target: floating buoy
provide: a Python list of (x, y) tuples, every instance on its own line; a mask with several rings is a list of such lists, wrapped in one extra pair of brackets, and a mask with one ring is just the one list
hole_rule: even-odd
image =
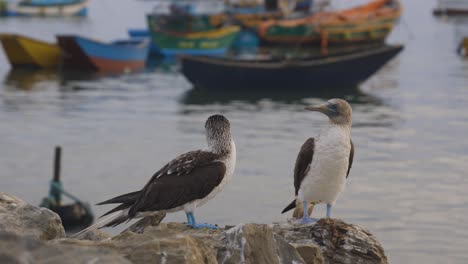
[[(83, 202), (75, 196), (64, 190), (63, 186), (60, 179), (61, 159), (61, 147), (57, 146), (55, 149), (54, 168), (53, 178), (50, 184), (49, 196), (44, 198), (39, 206), (45, 207), (57, 213), (60, 217), (65, 230), (69, 230), (80, 229), (88, 226), (94, 221), (94, 216), (88, 203)], [(62, 205), (62, 194), (75, 202), (67, 205)]]

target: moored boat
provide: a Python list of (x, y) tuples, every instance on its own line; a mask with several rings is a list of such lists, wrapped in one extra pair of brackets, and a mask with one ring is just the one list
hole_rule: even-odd
[(433, 10), (433, 14), (436, 15), (468, 15), (468, 1), (458, 0), (438, 0), (437, 5), (437, 7)]
[(149, 40), (124, 40), (107, 43), (101, 42), (78, 36), (72, 35), (57, 35), (58, 44), (63, 51), (63, 63), (65, 67), (107, 72), (125, 72), (138, 70), (144, 68), (149, 51)]
[(249, 59), (245, 60), (216, 57), (181, 56), (181, 70), (185, 77), (196, 87), (211, 89), (308, 89), (358, 85), (370, 77), (404, 48), (400, 45), (384, 46), (378, 46), (361, 50), (309, 58), (287, 59)]
[(24, 0), (23, 1), (7, 3), (4, 13), (4, 15), (11, 16), (82, 16), (87, 14), (87, 6), (90, 0), (32, 0), (28, 1)]
[(159, 49), (162, 54), (169, 56), (180, 54), (203, 55), (220, 55), (225, 53), (232, 43), (240, 29), (238, 26), (228, 26), (208, 31), (191, 33), (172, 32), (160, 30), (156, 25), (149, 24), (150, 33), (152, 40)]
[(0, 34), (0, 40), (6, 55), (12, 67), (22, 67), (45, 68), (55, 67), (59, 64), (61, 56), (61, 51), (58, 45), (53, 43), (50, 43), (34, 39), (24, 36), (16, 34)]
[(402, 7), (399, 0), (375, 0), (370, 3), (345, 10), (337, 12), (320, 12), (304, 18), (284, 20), (272, 20), (259, 24), (259, 35), (261, 40), (268, 43), (298, 45), (303, 44), (318, 43), (324, 46), (331, 44), (342, 44), (346, 45), (355, 43), (370, 42), (383, 42), (392, 29), (394, 25), (401, 15)]

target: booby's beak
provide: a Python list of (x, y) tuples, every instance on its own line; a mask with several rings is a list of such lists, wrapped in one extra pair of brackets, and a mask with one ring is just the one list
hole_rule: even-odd
[(311, 106), (305, 107), (305, 110), (314, 111), (320, 112), (330, 117), (336, 116), (338, 114), (337, 110), (336, 105), (328, 102), (328, 103), (323, 104), (316, 106)]

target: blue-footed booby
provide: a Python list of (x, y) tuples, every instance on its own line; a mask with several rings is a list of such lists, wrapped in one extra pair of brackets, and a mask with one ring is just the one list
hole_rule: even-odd
[(208, 118), (205, 125), (208, 149), (188, 152), (177, 157), (168, 163), (153, 175), (142, 190), (122, 195), (97, 204), (121, 204), (102, 216), (111, 215), (75, 235), (76, 236), (90, 229), (105, 227), (113, 227), (135, 218), (140, 218), (155, 212), (173, 212), (184, 210), (186, 214), (188, 225), (194, 228), (218, 228), (214, 225), (197, 223), (194, 214), (195, 209), (204, 204), (222, 190), (233, 174), (236, 161), (236, 147), (230, 131), (230, 124), (227, 118), (221, 115), (213, 115)]
[(339, 195), (343, 190), (353, 162), (354, 150), (354, 146), (351, 140), (352, 110), (351, 106), (344, 100), (340, 99), (331, 99), (327, 103), (317, 106), (304, 108), (307, 110), (320, 112), (328, 116), (329, 122), (320, 132), (319, 136), (315, 138), (309, 138), (302, 146), (297, 157), (294, 170), (294, 176), (295, 200), (282, 211), (282, 214), (296, 207), (296, 203), (303, 205), (303, 216), (300, 223), (306, 224), (316, 221), (316, 219), (310, 218), (307, 210), (309, 203), (327, 203), (327, 209), (326, 216), (331, 217), (331, 208), (335, 203)]

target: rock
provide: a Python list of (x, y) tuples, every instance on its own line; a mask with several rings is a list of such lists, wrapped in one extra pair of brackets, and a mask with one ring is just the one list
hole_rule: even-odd
[(58, 264), (65, 263), (76, 264), (80, 263), (121, 264), (129, 264), (132, 263), (116, 251), (97, 248), (93, 248), (79, 247), (55, 243), (49, 243), (38, 240), (34, 237), (22, 237), (13, 233), (0, 232), (0, 263), (5, 264), (15, 263), (24, 264), (30, 263), (41, 264)]
[(214, 237), (222, 231), (200, 230), (194, 230), (183, 224), (169, 223), (163, 223), (156, 227), (149, 227), (141, 234), (128, 231), (116, 236), (109, 240), (96, 241), (69, 239), (62, 239), (54, 242), (76, 247), (95, 248), (100, 249), (113, 250), (120, 253), (133, 263), (137, 264), (150, 263), (217, 263)]
[(324, 219), (319, 220), (316, 224), (306, 225), (297, 225), (293, 223), (274, 225), (275, 232), (284, 238), (287, 242), (295, 244), (297, 249), (301, 245), (318, 245), (320, 248), (325, 261), (324, 263), (334, 263), (341, 264), (354, 263), (369, 264), (380, 263), (384, 264), (388, 263), (387, 259), (382, 246), (370, 232), (361, 226), (348, 224), (338, 219)]
[(133, 224), (128, 228), (124, 231), (131, 231), (137, 233), (143, 233), (145, 229), (146, 228), (150, 226), (156, 226), (165, 218), (166, 214), (165, 212), (157, 212), (155, 213), (144, 217), (140, 220)]
[(48, 240), (65, 236), (65, 232), (60, 218), (57, 214), (47, 209), (28, 204), (22, 200), (12, 195), (0, 191), (0, 231), (17, 234), (21, 236), (33, 236), (41, 240)]
[(109, 239), (112, 237), (111, 235), (105, 232), (98, 229), (94, 229), (96, 230), (91, 230), (87, 232), (85, 232), (73, 238), (80, 240), (103, 241), (101, 240)]
[(373, 235), (366, 229), (357, 225), (352, 225), (336, 219), (321, 219), (314, 224), (304, 225), (298, 224), (298, 220), (270, 225), (260, 224), (241, 224), (233, 227), (218, 230), (204, 229), (192, 229), (185, 224), (175, 223), (159, 223), (165, 215), (157, 214), (141, 220), (119, 235), (112, 237), (103, 231), (95, 230), (83, 234), (78, 238), (63, 238), (65, 234), (59, 216), (47, 209), (30, 205), (11, 195), (0, 193), (0, 263), (63, 263), (65, 259), (67, 263), (168, 263), (187, 263), (260, 264), (303, 263), (314, 264), (335, 263), (339, 264), (356, 263), (364, 264), (377, 263), (388, 264), (383, 248)]
[(292, 244), (300, 256), (301, 256), (305, 263), (310, 264), (322, 264), (324, 263), (324, 259), (319, 246), (311, 244)]
[(293, 246), (288, 243), (281, 237), (273, 233), (273, 229), (267, 225), (261, 224), (242, 224), (228, 230), (222, 234), (224, 245), (220, 247), (220, 251), (218, 253), (218, 259), (219, 263), (272, 263), (305, 263)]

